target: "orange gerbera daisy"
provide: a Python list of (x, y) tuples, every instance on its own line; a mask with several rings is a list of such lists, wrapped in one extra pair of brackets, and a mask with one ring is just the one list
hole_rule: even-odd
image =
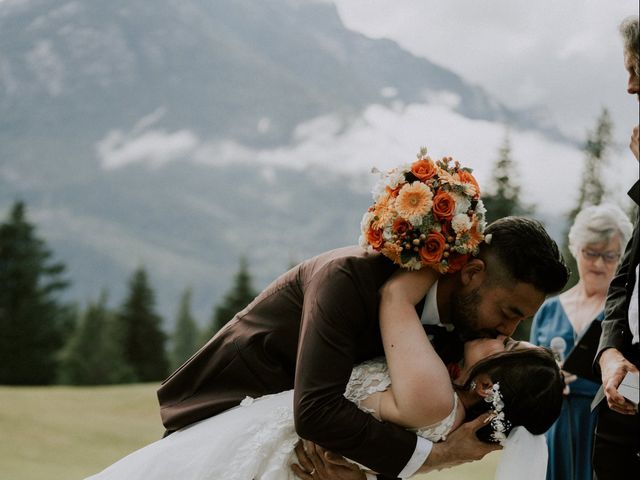
[(472, 224), (473, 224), (472, 228), (465, 233), (463, 237), (466, 241), (464, 242), (463, 247), (468, 250), (475, 250), (480, 244), (484, 240), (484, 235), (479, 229), (479, 222), (476, 216), (477, 215), (473, 215)]
[(373, 209), (373, 213), (377, 218), (372, 225), (375, 228), (384, 228), (385, 225), (390, 222), (393, 216), (393, 199), (389, 192), (379, 197)]
[(425, 215), (429, 212), (432, 206), (433, 194), (430, 188), (422, 182), (417, 181), (410, 184), (406, 184), (400, 191), (396, 200), (396, 210), (402, 217), (407, 218)]

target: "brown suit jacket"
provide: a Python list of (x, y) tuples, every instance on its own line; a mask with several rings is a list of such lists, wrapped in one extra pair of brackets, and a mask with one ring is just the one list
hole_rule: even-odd
[(158, 392), (163, 423), (168, 430), (175, 430), (238, 405), (246, 396), (257, 397), (294, 388), (294, 416), (298, 434), (328, 449), (341, 454), (385, 475), (396, 476), (408, 462), (416, 447), (416, 435), (394, 425), (378, 421), (344, 398), (343, 394), (354, 364), (383, 354), (378, 322), (379, 288), (398, 267), (380, 254), (368, 254), (359, 247), (347, 247), (323, 254), (304, 262), (275, 280), (245, 309), (237, 314), (226, 326), (163, 383)]

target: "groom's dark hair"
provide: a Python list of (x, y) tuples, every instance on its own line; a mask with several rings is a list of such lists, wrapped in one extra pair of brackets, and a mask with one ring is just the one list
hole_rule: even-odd
[(555, 241), (550, 237), (541, 223), (535, 220), (523, 217), (510, 216), (493, 221), (485, 230), (485, 240), (481, 247), (479, 256), (485, 263), (487, 270), (487, 275), (489, 283), (505, 284), (519, 282), (531, 284), (537, 289), (547, 294), (559, 292), (565, 285), (569, 277), (569, 271)]

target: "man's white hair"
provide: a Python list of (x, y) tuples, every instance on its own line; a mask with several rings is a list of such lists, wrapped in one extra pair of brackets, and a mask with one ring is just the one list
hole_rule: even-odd
[(569, 232), (569, 250), (576, 259), (578, 254), (583, 247), (589, 245), (608, 241), (613, 235), (618, 234), (620, 241), (620, 252), (621, 254), (632, 234), (632, 225), (628, 217), (617, 205), (607, 203), (590, 206), (585, 208), (578, 213)]
[(623, 38), (625, 51), (631, 54), (635, 61), (634, 67), (636, 75), (640, 75), (640, 35), (639, 18), (637, 15), (633, 15), (626, 18), (620, 25), (619, 30)]

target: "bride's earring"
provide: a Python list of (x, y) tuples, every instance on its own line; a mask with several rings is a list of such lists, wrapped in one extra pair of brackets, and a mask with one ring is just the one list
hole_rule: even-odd
[(475, 380), (472, 380), (469, 386), (469, 390), (472, 391), (474, 391), (476, 387), (476, 385), (477, 385)]

